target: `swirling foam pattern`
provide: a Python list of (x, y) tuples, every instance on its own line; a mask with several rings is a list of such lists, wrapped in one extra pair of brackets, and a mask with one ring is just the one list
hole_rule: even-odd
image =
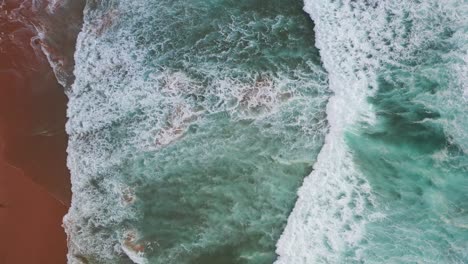
[(84, 27), (78, 38), (75, 71), (76, 80), (69, 94), (67, 130), (70, 136), (68, 164), (72, 174), (73, 192), (72, 206), (64, 221), (69, 240), (69, 263), (272, 263), (275, 258), (275, 244), (282, 231), (296, 198), (296, 192), (304, 176), (308, 175), (322, 144), (328, 127), (325, 117), (328, 81), (315, 48), (312, 22), (302, 11), (302, 2), (236, 0), (183, 1), (175, 0), (136, 0), (132, 1), (88, 1), (85, 11)]

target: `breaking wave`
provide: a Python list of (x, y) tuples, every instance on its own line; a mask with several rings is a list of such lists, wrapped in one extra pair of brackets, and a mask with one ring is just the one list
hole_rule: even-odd
[(415, 262), (434, 263), (466, 263), (468, 259), (465, 249), (467, 234), (466, 223), (468, 180), (466, 176), (468, 169), (467, 147), (468, 127), (465, 116), (468, 112), (466, 79), (467, 61), (466, 16), (468, 7), (464, 1), (325, 1), (306, 0), (305, 9), (315, 22), (316, 43), (329, 76), (330, 88), (334, 93), (327, 106), (327, 113), (330, 129), (313, 171), (305, 180), (299, 191), (299, 198), (281, 238), (277, 243), (278, 263), (411, 263)]

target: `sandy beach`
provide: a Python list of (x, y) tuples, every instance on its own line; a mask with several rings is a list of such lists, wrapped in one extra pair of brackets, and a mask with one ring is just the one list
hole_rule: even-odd
[[(61, 224), (70, 199), (70, 190), (69, 175), (66, 165), (66, 137), (63, 127), (65, 120), (61, 118), (57, 119), (55, 115), (48, 115), (43, 113), (53, 110), (48, 110), (44, 107), (46, 104), (65, 107), (65, 96), (61, 97), (58, 89), (51, 89), (52, 79), (42, 87), (49, 87), (41, 93), (33, 94), (28, 88), (7, 74), (0, 72), (0, 81), (11, 85), (0, 92), (0, 264), (54, 264), (66, 263), (66, 237)], [(37, 129), (43, 124), (43, 131), (54, 132), (47, 135), (36, 133)], [(60, 114), (64, 116), (64, 108)], [(35, 99), (39, 103), (32, 103)], [(44, 115), (40, 119), (37, 115)], [(58, 129), (49, 129), (54, 127)]]
[[(63, 17), (49, 17), (45, 11), (47, 1), (36, 1), (42, 5), (36, 10), (28, 2), (6, 1), (0, 5), (0, 30), (6, 37), (0, 40), (0, 216), (0, 264), (66, 264), (67, 243), (66, 236), (62, 227), (62, 219), (67, 210), (71, 200), (70, 177), (66, 162), (67, 137), (65, 130), (67, 98), (62, 87), (58, 82), (44, 53), (42, 42), (37, 36), (36, 26), (40, 24), (45, 28)], [(71, 72), (74, 63), (68, 58), (72, 56), (75, 36), (80, 28), (71, 22), (67, 25), (76, 29), (57, 32), (62, 28), (52, 28), (47, 32), (57, 38), (56, 46), (67, 48), (67, 55), (62, 55), (61, 49), (51, 55), (64, 60), (64, 71)], [(57, 50), (54, 46), (49, 44), (50, 50)], [(78, 7), (77, 14), (81, 12)]]
[(0, 166), (0, 264), (61, 264), (66, 263), (66, 254), (67, 250), (66, 241), (66, 236), (61, 225), (63, 215), (67, 212), (67, 207), (56, 200), (40, 186), (32, 182), (30, 178), (25, 177), (21, 171), (8, 165), (2, 159)]

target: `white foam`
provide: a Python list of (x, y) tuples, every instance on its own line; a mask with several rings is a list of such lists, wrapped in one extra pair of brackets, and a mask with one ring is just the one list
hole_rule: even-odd
[(126, 255), (136, 264), (144, 264), (148, 263), (147, 259), (143, 255), (139, 253), (134, 253), (136, 252), (132, 251), (126, 247), (122, 246), (122, 248)]
[(145, 258), (144, 247), (141, 243), (137, 242), (137, 240), (139, 236), (137, 232), (133, 230), (129, 230), (131, 231), (126, 231), (123, 236), (124, 238), (121, 243), (121, 247), (124, 253), (136, 264), (145, 264), (149, 261)]
[(49, 0), (48, 3), (47, 8), (48, 12), (52, 14), (53, 13), (61, 6), (63, 6), (65, 1), (63, 0)]
[[(378, 60), (366, 57), (371, 48), (360, 39), (363, 33), (354, 29), (352, 22), (347, 19), (351, 14), (341, 13), (333, 4), (322, 1), (306, 1), (305, 10), (310, 13), (315, 22), (316, 44), (320, 51), (324, 65), (329, 73), (329, 86), (334, 93), (327, 106), (327, 115), (330, 125), (330, 129), (311, 175), (305, 179), (303, 185), (298, 192), (298, 200), (293, 211), (288, 219), (288, 223), (277, 245), (278, 263), (340, 263), (343, 252), (357, 245), (365, 233), (366, 215), (365, 204), (371, 202), (370, 187), (354, 165), (350, 151), (345, 142), (344, 134), (347, 129), (357, 121), (361, 120), (370, 122), (374, 119), (370, 105), (366, 102), (366, 98), (372, 93), (367, 87), (374, 85), (374, 80), (368, 71), (363, 70), (364, 67), (372, 68), (378, 66)], [(354, 258), (359, 261), (359, 253)]]
[[(443, 27), (426, 27), (427, 22), (438, 15), (431, 10), (457, 10), (434, 1), (427, 1), (419, 4), (411, 1), (350, 1), (305, 0), (305, 10), (315, 22), (316, 40), (325, 67), (329, 74), (329, 87), (334, 93), (327, 107), (327, 115), (330, 125), (330, 130), (313, 171), (305, 180), (298, 193), (298, 200), (289, 218), (288, 223), (277, 245), (278, 264), (323, 263), (343, 263), (344, 259), (348, 261), (361, 261), (359, 242), (364, 238), (366, 222), (382, 220), (386, 216), (378, 211), (372, 213), (365, 204), (376, 206), (369, 185), (354, 164), (351, 151), (345, 142), (344, 133), (353, 133), (352, 128), (358, 122), (373, 124), (375, 118), (372, 106), (365, 100), (373, 94), (376, 87), (376, 75), (381, 66), (386, 64), (406, 67), (399, 64), (402, 59), (409, 58), (414, 51), (421, 47), (432, 37), (442, 32)], [(407, 16), (413, 20), (414, 24), (411, 32), (407, 32), (403, 22)], [(344, 252), (352, 254), (344, 258)]]
[(67, 87), (67, 80), (68, 74), (64, 68), (64, 58), (60, 56), (58, 56), (54, 54), (50, 51), (50, 47), (47, 46), (44, 41), (45, 34), (43, 32), (39, 32), (38, 36), (41, 40), (41, 44), (40, 44), (42, 52), (43, 52), (47, 59), (54, 73), (59, 84), (63, 87)]
[[(320, 92), (323, 84), (311, 82), (310, 74), (291, 72), (276, 76), (263, 75), (245, 72), (242, 81), (232, 76), (230, 69), (212, 65), (195, 65), (209, 82), (202, 84), (181, 70), (162, 67), (148, 67), (146, 59), (149, 47), (138, 46), (131, 26), (143, 16), (154, 15), (148, 12), (147, 1), (140, 0), (128, 4), (109, 4), (102, 8), (86, 8), (83, 29), (78, 38), (75, 56), (76, 65), (74, 73), (77, 79), (68, 93), (69, 98), (67, 132), (70, 137), (68, 149), (68, 166), (71, 172), (73, 198), (71, 207), (63, 222), (69, 239), (69, 263), (79, 263), (79, 256), (90, 256), (109, 264), (119, 255), (126, 254), (137, 263), (143, 263), (145, 257), (129, 250), (115, 232), (123, 232), (122, 228), (133, 228), (123, 225), (138, 217), (126, 190), (133, 190), (136, 186), (129, 186), (124, 177), (133, 177), (116, 170), (124, 161), (132, 158), (138, 153), (157, 151), (183, 137), (190, 125), (203, 121), (207, 114), (225, 113), (234, 119), (251, 119), (260, 120), (273, 117), (281, 104), (295, 100), (304, 105), (303, 95), (293, 88), (301, 86), (305, 89)], [(312, 137), (324, 132), (325, 125), (312, 126), (305, 120), (298, 120), (316, 144)], [(101, 24), (106, 22), (109, 13), (120, 16), (103, 30), (99, 30)], [(154, 46), (165, 45), (166, 41), (162, 38), (155, 40)], [(316, 97), (318, 103), (325, 101), (326, 95)], [(307, 116), (320, 115), (321, 109)], [(317, 68), (317, 75), (324, 75), (323, 71)]]

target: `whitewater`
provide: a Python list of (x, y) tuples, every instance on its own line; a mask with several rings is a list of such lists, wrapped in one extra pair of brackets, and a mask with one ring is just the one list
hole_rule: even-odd
[(466, 263), (468, 259), (466, 248), (468, 241), (467, 219), (468, 161), (466, 154), (468, 99), (466, 82), (467, 64), (467, 3), (462, 1), (319, 1), (307, 0), (304, 7), (314, 21), (318, 47), (325, 67), (329, 74), (329, 85), (334, 94), (327, 105), (327, 117), (331, 127), (312, 174), (306, 178), (298, 193), (299, 197), (285, 230), (277, 245), (278, 263)]
[(314, 47), (312, 22), (301, 10), (301, 2), (293, 4), (277, 1), (266, 7), (262, 2), (217, 0), (186, 3), (182, 1), (141, 1), (89, 2), (85, 9), (84, 25), (77, 42), (75, 75), (76, 79), (69, 93), (67, 130), (70, 136), (68, 151), (68, 164), (72, 174), (73, 194), (72, 206), (64, 221), (69, 240), (69, 262), (114, 263), (272, 263), (275, 258), (275, 244), (282, 231), (302, 180), (310, 171), (328, 128), (325, 118), (325, 106), (329, 96), (326, 73), (321, 66), (318, 52)]
[(78, 37), (75, 56), (74, 83), (67, 93), (69, 98), (67, 131), (69, 135), (68, 162), (72, 177), (73, 204), (64, 219), (69, 245), (68, 263), (273, 263), (282, 264), (323, 263), (468, 263), (468, 122), (467, 53), (468, 5), (465, 0), (381, 1), (325, 0), (287, 1), (225, 0), (196, 0), (189, 3), (170, 0), (87, 1), (83, 28)]

